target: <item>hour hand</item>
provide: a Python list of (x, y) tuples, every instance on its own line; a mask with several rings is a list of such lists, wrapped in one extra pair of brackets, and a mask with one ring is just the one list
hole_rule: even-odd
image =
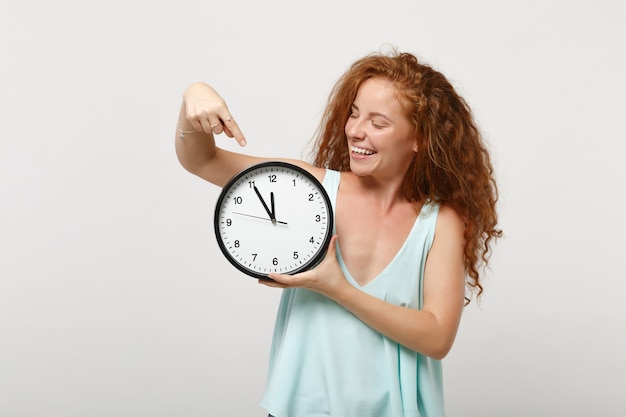
[[(268, 207), (261, 194), (256, 186), (253, 186), (254, 190), (262, 204), (268, 215), (273, 223), (277, 223), (273, 212), (273, 203), (272, 206), (272, 210)], [(272, 199), (272, 204), (273, 202), (273, 192), (271, 195)]]

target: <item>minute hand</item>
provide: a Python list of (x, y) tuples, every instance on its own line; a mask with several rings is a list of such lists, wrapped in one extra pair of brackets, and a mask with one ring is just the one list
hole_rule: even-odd
[(267, 205), (260, 193), (257, 187), (254, 185), (253, 187), (255, 192), (257, 195), (268, 215), (269, 216), (272, 223), (276, 223), (276, 220), (274, 214)]

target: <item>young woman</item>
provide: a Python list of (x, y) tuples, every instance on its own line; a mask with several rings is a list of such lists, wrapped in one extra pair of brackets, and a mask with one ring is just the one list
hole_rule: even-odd
[[(324, 261), (315, 269), (295, 275), (270, 274), (273, 281), (258, 281), (265, 286), (284, 288), (276, 320), (267, 387), (262, 404), (274, 417), (332, 416), (337, 417), (444, 416), (441, 361), (451, 349), (458, 328), (468, 287), (479, 296), (482, 291), (480, 270), (486, 265), (493, 239), (499, 237), (496, 209), (497, 189), (489, 156), (468, 106), (442, 74), (418, 61), (411, 53), (371, 54), (355, 62), (333, 88), (317, 135), (315, 161), (285, 160), (309, 171), (322, 182), (333, 203), (336, 231)], [(193, 174), (221, 187), (233, 176), (250, 165), (270, 159), (226, 151), (215, 146), (214, 135), (223, 132), (243, 145), (247, 142), (223, 99), (206, 83), (194, 83), (184, 92), (176, 136), (176, 151), (181, 165)]]

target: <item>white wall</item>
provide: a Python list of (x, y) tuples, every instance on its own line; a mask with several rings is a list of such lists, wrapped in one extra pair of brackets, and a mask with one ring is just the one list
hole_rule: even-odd
[(210, 223), (218, 190), (182, 170), (173, 152), (173, 134), (182, 91), (191, 81), (206, 80), (220, 90), (249, 140), (248, 153), (299, 158), (312, 135), (332, 84), (353, 60), (388, 43), (417, 54), (447, 75), (470, 103), (493, 151), (501, 192), (501, 225), (506, 235), (496, 247), (483, 301), (468, 306), (454, 349), (445, 361), (448, 416), (625, 416), (622, 394), (626, 385), (624, 273), (626, 178), (621, 149), (624, 145), (626, 4), (619, 1), (397, 1), (268, 1), (86, 2), (62, 0), (29, 2), (5, 1), (0, 8), (0, 127), (0, 417), (263, 416), (258, 404), (263, 389), (272, 325), (279, 294), (236, 272), (219, 253)]

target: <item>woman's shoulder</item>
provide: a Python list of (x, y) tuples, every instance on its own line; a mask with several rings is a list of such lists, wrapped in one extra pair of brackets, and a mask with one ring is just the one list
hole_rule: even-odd
[(315, 177), (318, 181), (322, 182), (324, 178), (326, 173), (326, 169), (319, 167), (313, 165), (303, 160), (289, 159), (278, 158), (274, 160), (290, 163), (297, 166), (307, 171)]
[(445, 234), (462, 235), (465, 227), (465, 223), (463, 219), (455, 209), (449, 205), (444, 204), (439, 206), (438, 210), (436, 227), (435, 232), (437, 234)]

